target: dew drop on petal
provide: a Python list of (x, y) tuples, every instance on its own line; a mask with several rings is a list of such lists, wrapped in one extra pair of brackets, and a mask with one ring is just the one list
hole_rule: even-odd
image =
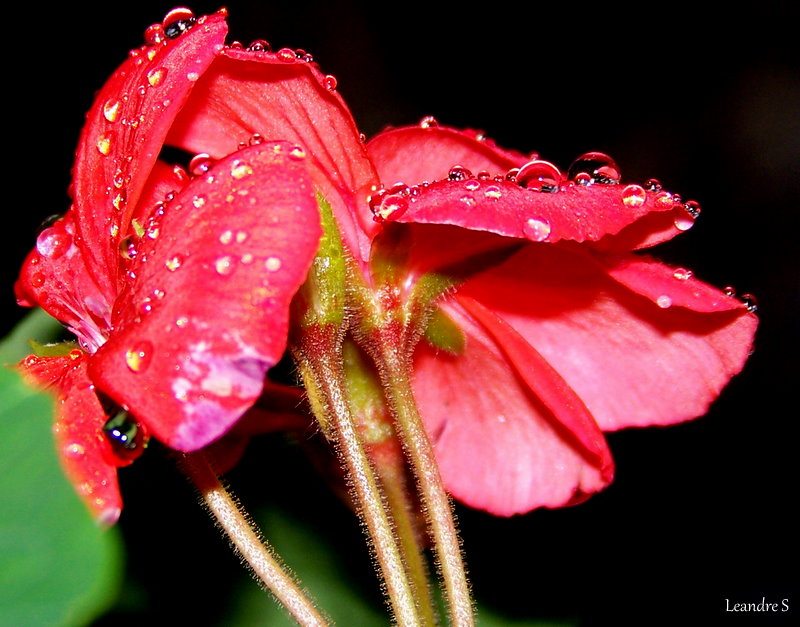
[(434, 128), (439, 126), (437, 119), (433, 116), (426, 116), (421, 119), (419, 125), (421, 128), (426, 129)]
[(288, 48), (281, 48), (276, 54), (277, 58), (282, 61), (287, 62), (293, 62), (297, 60), (295, 53), (292, 49)]
[(460, 165), (456, 165), (449, 170), (447, 178), (451, 181), (461, 181), (466, 180), (472, 177), (472, 172), (468, 169)]
[(625, 187), (623, 191), (622, 198), (623, 204), (628, 207), (634, 208), (642, 206), (646, 201), (646, 192), (644, 188), (638, 185), (631, 184)]
[(178, 7), (170, 11), (164, 18), (162, 22), (163, 29), (166, 36), (171, 39), (175, 39), (192, 27), (196, 21), (194, 14), (190, 9), (183, 7)]
[(674, 269), (673, 274), (674, 278), (683, 281), (687, 280), (693, 277), (693, 273), (691, 270), (684, 268), (681, 267)]
[(551, 231), (551, 226), (548, 220), (541, 218), (530, 218), (523, 224), (523, 232), (527, 238), (535, 242), (543, 242), (549, 238)]
[(145, 429), (125, 411), (120, 411), (109, 419), (104, 425), (102, 430), (114, 456), (116, 465), (124, 466), (129, 464), (143, 453), (147, 443), (147, 437)]
[(294, 160), (303, 160), (306, 156), (306, 152), (302, 147), (298, 146), (294, 146), (288, 153), (290, 158)]
[(206, 202), (206, 196), (205, 196), (201, 194), (193, 197), (192, 202), (193, 206), (198, 209), (204, 206)]
[(484, 194), (486, 198), (493, 200), (497, 200), (501, 198), (502, 193), (499, 186), (494, 185), (490, 185), (484, 190)]
[(265, 266), (268, 271), (274, 272), (280, 269), (282, 265), (281, 260), (277, 257), (271, 256), (265, 261)]
[(338, 82), (334, 75), (326, 75), (323, 80), (323, 86), (330, 91), (334, 91), (338, 84)]
[(174, 256), (165, 261), (165, 266), (169, 271), (173, 272), (180, 268), (183, 262), (182, 257), (178, 255), (174, 255)]
[(165, 39), (165, 35), (163, 27), (161, 24), (153, 24), (144, 31), (144, 40), (147, 45), (154, 45), (162, 43)]
[(132, 260), (137, 256), (138, 252), (136, 246), (136, 242), (134, 237), (131, 236), (123, 238), (120, 242), (119, 247), (120, 253), (122, 257), (128, 260)]
[(588, 174), (592, 183), (609, 184), (619, 184), (621, 176), (619, 168), (612, 158), (604, 153), (596, 152), (588, 152), (577, 158), (571, 165), (568, 171), (568, 178), (577, 182), (576, 177), (580, 174)]
[(697, 201), (691, 200), (686, 202), (684, 206), (686, 210), (692, 217), (696, 219), (700, 215), (701, 211), (700, 205)]
[(165, 77), (167, 73), (167, 69), (163, 67), (153, 68), (147, 72), (147, 80), (151, 87), (155, 87), (161, 84)]
[(104, 157), (110, 154), (112, 145), (113, 137), (112, 133), (108, 132), (106, 133), (102, 133), (98, 138), (96, 144), (97, 149)]
[(661, 308), (665, 309), (672, 306), (672, 300), (669, 296), (665, 295), (660, 295), (656, 300), (657, 305)]
[(44, 230), (38, 236), (36, 242), (36, 247), (38, 252), (45, 257), (53, 259), (57, 259), (61, 257), (65, 254), (72, 244), (72, 236), (62, 227), (58, 224)]
[(685, 231), (690, 229), (694, 224), (695, 219), (690, 213), (681, 207), (676, 210), (673, 222), (674, 226), (680, 231)]
[(239, 160), (234, 160), (231, 166), (231, 176), (236, 179), (240, 180), (252, 174), (253, 172), (252, 168), (246, 163)]
[(190, 161), (188, 167), (189, 173), (194, 176), (200, 176), (206, 174), (213, 165), (215, 161), (206, 153), (198, 153)]
[(522, 187), (535, 191), (550, 193), (558, 191), (562, 176), (558, 168), (550, 162), (538, 160), (533, 160), (522, 166), (516, 174), (515, 182)]
[(118, 118), (120, 112), (121, 106), (121, 101), (115, 98), (110, 98), (103, 104), (103, 114), (105, 119), (109, 122), (115, 122)]
[(217, 259), (214, 264), (215, 270), (219, 275), (225, 276), (229, 275), (233, 272), (234, 268), (234, 261), (232, 257), (227, 255)]
[(149, 341), (144, 340), (137, 343), (126, 351), (125, 360), (128, 367), (131, 371), (137, 373), (145, 371), (149, 366), (152, 359), (153, 347)]
[(654, 192), (658, 192), (662, 191), (662, 185), (659, 180), (654, 178), (650, 178), (645, 181), (644, 188), (648, 191)]
[(219, 240), (221, 244), (230, 244), (233, 239), (233, 233), (231, 230), (227, 230), (220, 234)]
[(758, 309), (758, 303), (756, 297), (751, 294), (747, 293), (739, 296), (738, 298), (745, 306), (748, 312), (755, 313)]

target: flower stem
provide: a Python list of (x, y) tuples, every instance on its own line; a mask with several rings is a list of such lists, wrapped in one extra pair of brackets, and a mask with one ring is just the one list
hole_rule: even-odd
[(399, 626), (414, 627), (423, 624), (420, 620), (416, 600), (396, 538), (393, 523), (387, 512), (385, 501), (350, 412), (343, 384), (341, 341), (323, 328), (314, 335), (315, 341), (304, 342), (302, 346), (295, 346), (293, 350), (315, 414), (324, 413), (318, 420), (334, 433), (339, 452), (344, 461), (349, 479), (360, 514), (368, 530), (375, 556), (380, 567), (396, 622)]
[(380, 352), (375, 355), (390, 405), (418, 483), (434, 546), (438, 566), (442, 577), (451, 623), (455, 626), (464, 627), (474, 625), (474, 613), (451, 502), (444, 489), (432, 447), (417, 409), (409, 376), (410, 365), (403, 351), (392, 350), (398, 342), (385, 341), (377, 343)]
[(305, 627), (320, 627), (328, 625), (328, 621), (321, 615), (312, 602), (304, 593), (296, 579), (284, 569), (273, 549), (268, 545), (250, 519), (216, 474), (202, 451), (186, 454), (182, 461), (182, 467), (201, 495), (206, 506), (235, 548), (251, 567), (254, 574), (273, 594), (299, 624)]

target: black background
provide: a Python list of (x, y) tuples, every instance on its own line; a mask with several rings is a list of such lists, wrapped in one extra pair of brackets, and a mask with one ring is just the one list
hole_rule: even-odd
[[(268, 39), (274, 47), (305, 47), (337, 82), (363, 132), (371, 136), (386, 125), (408, 124), (432, 114), (443, 124), (483, 129), (502, 146), (538, 153), (564, 168), (583, 151), (600, 150), (614, 156), (627, 180), (660, 179), (669, 189), (700, 202), (704, 212), (693, 229), (656, 251), (664, 260), (691, 268), (703, 280), (757, 294), (761, 321), (753, 357), (704, 419), (676, 427), (623, 432), (609, 437), (619, 469), (613, 487), (579, 507), (504, 520), (459, 508), (459, 517), (476, 595), (508, 616), (579, 619), (581, 625), (649, 624), (778, 624), (797, 614), (800, 596), (788, 573), (796, 569), (796, 517), (788, 507), (796, 500), (798, 299), (798, 214), (800, 210), (800, 68), (796, 40), (797, 13), (792, 2), (746, 2), (743, 8), (709, 9), (699, 2), (512, 4), (482, 1), (469, 8), (462, 3), (281, 2), (228, 2), (232, 40)], [(10, 285), (42, 219), (67, 208), (66, 188), (78, 132), (94, 93), (131, 47), (141, 45), (144, 27), (161, 19), (171, 4), (118, 2), (97, 8), (63, 5), (44, 10), (18, 6), (7, 18), (4, 185), (7, 189), (0, 303), (5, 330), (24, 313), (14, 303)], [(140, 606), (118, 609), (105, 625), (161, 617), (215, 625), (223, 609), (209, 599), (223, 593), (240, 569), (195, 503), (190, 491), (157, 449), (123, 474), (127, 504), (121, 524), (129, 543), (130, 585), (137, 587)], [(323, 520), (370, 575), (355, 523), (298, 456), (268, 440), (257, 445), (231, 481), (249, 498), (290, 500), (304, 515)], [(725, 603), (759, 601), (789, 599), (790, 614), (743, 616), (725, 612)], [(216, 10), (219, 6), (195, 4), (196, 14)]]

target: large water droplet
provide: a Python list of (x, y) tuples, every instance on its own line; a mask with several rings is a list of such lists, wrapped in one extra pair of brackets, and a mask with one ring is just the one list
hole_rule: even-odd
[(56, 222), (53, 226), (45, 229), (39, 233), (36, 242), (37, 251), (44, 256), (53, 259), (57, 259), (63, 256), (69, 249), (72, 244), (72, 237), (60, 223)]
[(162, 26), (166, 36), (171, 39), (175, 39), (188, 30), (195, 24), (196, 19), (193, 13), (190, 9), (183, 7), (178, 7), (170, 11), (164, 18), (162, 22)]
[(96, 144), (97, 150), (104, 156), (110, 155), (113, 139), (113, 135), (110, 131), (99, 135)]
[(691, 270), (684, 268), (680, 267), (674, 269), (673, 274), (674, 278), (683, 281), (687, 280), (693, 277), (693, 273)]
[(265, 261), (265, 266), (268, 271), (274, 272), (280, 269), (282, 265), (281, 260), (277, 257), (271, 256)]
[(334, 75), (326, 75), (322, 82), (324, 87), (330, 91), (334, 91), (338, 84), (338, 82)]
[(472, 172), (468, 169), (460, 165), (456, 165), (449, 170), (447, 178), (451, 181), (461, 181), (469, 179), (473, 176)]
[(152, 360), (153, 348), (152, 344), (148, 340), (144, 340), (137, 343), (126, 351), (125, 360), (128, 367), (131, 371), (137, 373), (145, 371), (149, 366)]
[(419, 126), (424, 129), (434, 128), (439, 126), (437, 119), (433, 116), (425, 116), (420, 120)]
[(596, 152), (590, 152), (582, 155), (573, 162), (568, 171), (568, 178), (573, 181), (580, 182), (577, 175), (582, 174), (588, 175), (590, 182), (604, 184), (619, 184), (621, 177), (619, 168), (612, 158), (604, 153)]
[(122, 257), (128, 260), (132, 260), (137, 256), (138, 252), (136, 245), (136, 240), (133, 236), (129, 236), (122, 239), (119, 245), (120, 253)]
[(146, 447), (148, 438), (145, 429), (125, 411), (120, 411), (105, 423), (102, 430), (114, 457), (111, 461), (118, 466), (124, 466), (129, 464), (141, 455)]
[(160, 24), (151, 24), (144, 32), (144, 40), (146, 44), (151, 46), (162, 43), (165, 39), (166, 35), (165, 35), (163, 26)]
[(755, 313), (758, 309), (758, 303), (756, 297), (752, 294), (747, 293), (739, 296), (738, 298), (746, 307), (749, 313)]
[(668, 308), (672, 306), (672, 298), (667, 295), (661, 295), (657, 297), (656, 302), (659, 307), (664, 309)]
[(516, 174), (515, 182), (522, 187), (536, 191), (551, 193), (558, 191), (562, 176), (558, 168), (550, 162), (539, 160), (534, 160), (522, 166)]
[(545, 241), (549, 238), (551, 231), (551, 226), (548, 220), (544, 218), (529, 218), (523, 225), (523, 232), (527, 238), (535, 242), (541, 242)]

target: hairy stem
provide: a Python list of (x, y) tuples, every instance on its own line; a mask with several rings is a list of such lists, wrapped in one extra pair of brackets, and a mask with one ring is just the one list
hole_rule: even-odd
[(306, 595), (292, 574), (286, 571), (272, 548), (268, 545), (241, 506), (226, 488), (212, 468), (203, 452), (199, 451), (185, 455), (182, 461), (183, 470), (198, 490), (207, 508), (227, 536), (234, 547), (247, 562), (255, 575), (273, 594), (299, 624), (305, 627), (320, 627), (328, 625), (328, 621), (323, 617)]
[(384, 348), (375, 356), (390, 405), (418, 483), (433, 542), (438, 565), (444, 585), (445, 596), (452, 625), (462, 627), (474, 625), (474, 613), (451, 502), (444, 489), (432, 447), (417, 409), (409, 377), (410, 365), (402, 352), (393, 350), (394, 342), (379, 342), (379, 346)]
[(310, 396), (315, 413), (325, 412), (318, 420), (334, 433), (339, 452), (345, 464), (355, 500), (372, 542), (372, 547), (382, 575), (397, 624), (406, 627), (415, 627), (422, 624), (413, 591), (395, 534), (395, 530), (373, 470), (358, 433), (349, 409), (343, 384), (341, 343), (335, 340), (328, 342), (321, 337), (327, 335), (323, 331), (312, 345), (294, 349), (296, 359)]

